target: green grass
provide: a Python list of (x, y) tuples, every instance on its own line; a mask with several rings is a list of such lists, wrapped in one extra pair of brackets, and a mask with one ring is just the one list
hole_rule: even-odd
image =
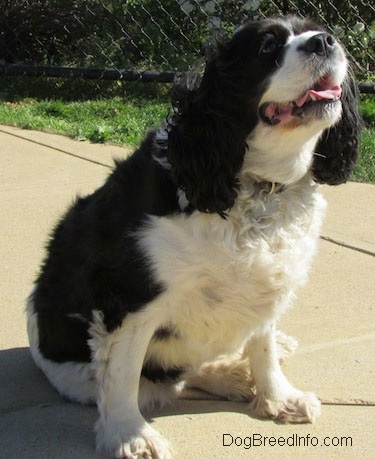
[(160, 123), (168, 113), (168, 104), (146, 101), (134, 103), (123, 101), (119, 98), (77, 102), (64, 102), (60, 100), (54, 101), (50, 100), (38, 101), (34, 99), (27, 99), (17, 102), (4, 102), (0, 104), (0, 123), (16, 126), (26, 129), (38, 130), (66, 135), (79, 140), (89, 140), (93, 142), (109, 142), (123, 144), (136, 145), (143, 137), (145, 132), (151, 127)]
[[(66, 135), (76, 139), (102, 143), (107, 142), (125, 145), (136, 146), (143, 138), (147, 130), (160, 124), (169, 113), (169, 105), (166, 85), (159, 89), (138, 86), (134, 88), (127, 94), (119, 95), (110, 91), (102, 98), (97, 94), (91, 94), (92, 99), (76, 101), (78, 92), (76, 87), (67, 99), (62, 96), (67, 94), (66, 88), (57, 88), (55, 83), (54, 92), (55, 100), (36, 97), (38, 90), (37, 85), (27, 90), (22, 86), (15, 91), (9, 90), (0, 92), (0, 123), (30, 129)], [(361, 98), (361, 112), (366, 124), (360, 140), (360, 157), (351, 178), (352, 180), (375, 183), (375, 98), (371, 96)]]
[(373, 96), (363, 96), (361, 99), (361, 104), (360, 106), (361, 110), (361, 114), (365, 123), (368, 125), (373, 125), (371, 126), (375, 127), (375, 97)]
[(351, 179), (355, 181), (368, 182), (375, 183), (375, 98), (373, 94), (368, 96), (362, 96), (360, 99), (360, 112), (365, 124), (365, 127), (362, 132), (359, 150), (360, 152), (358, 160), (352, 174)]
[(370, 128), (365, 128), (362, 133), (360, 143), (360, 152), (359, 156), (358, 161), (353, 171), (351, 178), (354, 181), (375, 183), (375, 128), (374, 127)]

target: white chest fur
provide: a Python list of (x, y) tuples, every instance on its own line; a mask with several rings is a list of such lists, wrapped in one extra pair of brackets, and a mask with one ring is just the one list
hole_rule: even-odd
[[(189, 216), (183, 214), (168, 218), (151, 218), (148, 226), (140, 235), (140, 242), (150, 260), (155, 276), (166, 288), (158, 301), (164, 323), (171, 323), (179, 331), (179, 338), (173, 347), (173, 357), (165, 355), (166, 363), (173, 360), (174, 364), (186, 364), (186, 358), (193, 365), (198, 364), (221, 353), (236, 349), (250, 334), (278, 317), (290, 302), (297, 287), (304, 283), (315, 247), (325, 207), (325, 202), (309, 178), (305, 178), (280, 193), (268, 194), (250, 183), (249, 187), (242, 187), (235, 205), (226, 219), (215, 215), (196, 212)], [(160, 344), (150, 347), (149, 353), (161, 355), (168, 351)]]

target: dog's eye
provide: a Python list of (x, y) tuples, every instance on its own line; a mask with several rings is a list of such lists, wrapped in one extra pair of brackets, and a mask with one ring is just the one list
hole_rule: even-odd
[(271, 38), (266, 39), (262, 45), (261, 45), (259, 53), (261, 54), (265, 54), (274, 53), (278, 48), (279, 47), (277, 42), (275, 38), (273, 37), (269, 37)]

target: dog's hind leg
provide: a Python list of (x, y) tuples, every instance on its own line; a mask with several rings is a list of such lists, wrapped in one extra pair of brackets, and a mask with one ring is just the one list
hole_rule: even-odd
[[(226, 399), (236, 401), (248, 401), (254, 398), (255, 384), (251, 372), (249, 356), (246, 349), (242, 352), (227, 356), (223, 356), (215, 361), (206, 363), (201, 366), (198, 371), (188, 375), (182, 388), (179, 393), (179, 398), (190, 399)], [(277, 351), (277, 355), (280, 362), (284, 361), (295, 349), (298, 344), (296, 340), (289, 336), (279, 331), (276, 333)]]
[(85, 404), (95, 404), (97, 400), (97, 384), (94, 371), (90, 363), (82, 362), (74, 362), (70, 361), (58, 363), (44, 357), (39, 349), (39, 335), (37, 315), (34, 309), (34, 303), (33, 292), (28, 299), (26, 310), (27, 320), (27, 330), (30, 346), (30, 350), (33, 358), (36, 364), (44, 373), (50, 382), (61, 395), (67, 399)]

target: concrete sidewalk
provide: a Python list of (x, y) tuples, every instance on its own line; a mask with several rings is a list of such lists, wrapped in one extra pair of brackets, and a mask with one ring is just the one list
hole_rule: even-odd
[[(180, 401), (176, 406), (152, 413), (149, 418), (153, 426), (168, 438), (180, 459), (269, 457), (292, 458), (307, 457), (374, 458), (375, 452), (375, 185), (350, 183), (335, 188), (322, 187), (330, 205), (319, 250), (308, 285), (300, 291), (295, 306), (282, 321), (280, 328), (298, 339), (300, 345), (296, 353), (285, 365), (285, 372), (296, 387), (306, 390), (314, 390), (325, 403), (321, 418), (313, 425), (279, 425), (271, 421), (259, 421), (248, 416), (246, 403)], [(0, 315), (0, 458), (14, 459), (99, 458), (95, 451), (93, 427), (97, 416), (95, 407), (85, 407), (65, 401), (57, 395), (31, 361), (25, 329), (24, 304), (44, 253), (43, 248), (52, 226), (78, 193), (87, 193), (98, 187), (108, 174), (113, 157), (123, 157), (126, 151), (118, 147), (80, 143), (58, 136), (0, 126), (0, 225), (1, 231), (0, 260), (1, 301)], [(274, 446), (265, 437), (285, 438), (285, 446)], [(253, 434), (258, 442), (249, 449), (245, 444)]]

